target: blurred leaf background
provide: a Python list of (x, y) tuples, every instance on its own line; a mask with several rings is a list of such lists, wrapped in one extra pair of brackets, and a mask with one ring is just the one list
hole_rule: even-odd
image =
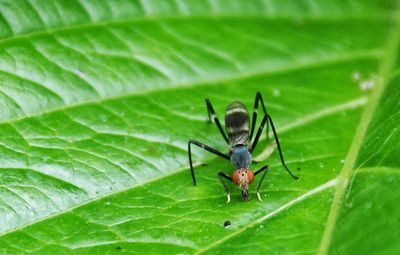
[[(187, 1), (183, 0), (101, 1), (1, 0), (0, 8), (0, 254), (394, 254), (399, 253), (400, 146), (399, 25), (396, 1), (305, 1), (235, 1), (231, 0)], [(231, 165), (198, 149), (194, 150), (198, 187), (192, 186), (187, 159), (187, 140), (193, 138), (223, 151), (227, 149), (215, 126), (207, 124), (204, 98), (210, 98), (220, 118), (231, 101), (240, 100), (251, 110), (256, 91), (260, 91), (277, 126), (285, 156), (290, 168), (302, 178), (294, 182), (281, 167), (274, 143), (263, 137), (254, 156), (259, 162), (253, 164), (253, 170), (269, 163), (271, 169), (262, 188), (263, 202), (258, 202), (252, 189), (250, 203), (241, 202), (239, 190), (232, 186), (232, 202), (228, 205), (216, 173), (222, 170), (228, 174), (233, 170)], [(231, 227), (223, 228), (226, 220), (232, 221)]]

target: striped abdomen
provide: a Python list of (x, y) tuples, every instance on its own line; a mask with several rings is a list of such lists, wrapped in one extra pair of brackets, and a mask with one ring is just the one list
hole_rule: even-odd
[(241, 144), (245, 145), (248, 141), (249, 133), (249, 117), (248, 112), (246, 108), (242, 103), (238, 102), (232, 102), (228, 107), (226, 111), (225, 118), (225, 123), (228, 135), (229, 143), (230, 146), (233, 146)]

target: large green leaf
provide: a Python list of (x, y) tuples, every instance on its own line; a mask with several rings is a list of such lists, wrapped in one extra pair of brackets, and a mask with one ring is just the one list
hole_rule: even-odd
[[(117, 253), (148, 254), (265, 254), (274, 253), (391, 254), (400, 252), (398, 218), (400, 133), (398, 128), (400, 107), (398, 33), (394, 1), (278, 1), (21, 1), (0, 2), (0, 249), (0, 254), (94, 254)], [(255, 199), (253, 186), (250, 203), (242, 203), (238, 190), (232, 186), (232, 203), (225, 204), (225, 195), (216, 175), (218, 171), (232, 172), (231, 164), (199, 150), (194, 150), (198, 186), (193, 188), (188, 168), (186, 147), (188, 139), (193, 138), (222, 150), (227, 149), (215, 126), (207, 124), (204, 98), (210, 98), (222, 120), (228, 102), (241, 99), (250, 109), (256, 92), (260, 90), (276, 124), (288, 165), (301, 177), (299, 181), (292, 180), (282, 168), (273, 141), (263, 138), (254, 155), (258, 162), (251, 165), (254, 170), (268, 163), (271, 169), (262, 188), (264, 203)], [(232, 221), (231, 227), (223, 228), (226, 220)]]

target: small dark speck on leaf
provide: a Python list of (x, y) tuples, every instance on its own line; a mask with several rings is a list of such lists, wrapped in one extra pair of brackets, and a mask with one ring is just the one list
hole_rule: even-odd
[(231, 226), (231, 222), (228, 220), (224, 222), (224, 228), (229, 228)]
[(297, 170), (298, 171), (300, 171), (302, 169), (298, 167)]
[(118, 250), (122, 250), (122, 247), (121, 246), (117, 246), (116, 249)]

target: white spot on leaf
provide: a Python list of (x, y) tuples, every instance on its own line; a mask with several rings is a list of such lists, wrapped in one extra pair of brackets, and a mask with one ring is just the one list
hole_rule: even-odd
[(361, 80), (361, 76), (360, 72), (356, 71), (355, 70), (352, 74), (352, 79), (355, 81), (360, 81)]
[(276, 89), (273, 89), (272, 94), (274, 97), (279, 97), (281, 94), (280, 90)]

